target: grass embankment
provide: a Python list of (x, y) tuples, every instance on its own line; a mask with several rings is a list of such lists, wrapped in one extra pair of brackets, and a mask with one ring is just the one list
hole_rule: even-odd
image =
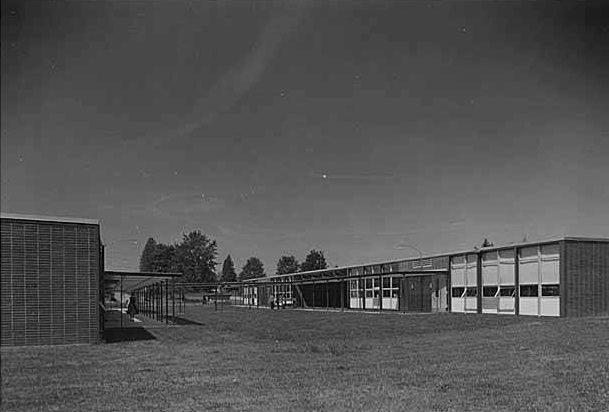
[(226, 307), (223, 312), (214, 312), (212, 307), (188, 307), (187, 318), (202, 324), (173, 327), (149, 327), (154, 340), (85, 346), (7, 349), (2, 351), (2, 409), (25, 411), (40, 410), (80, 411), (161, 410), (325, 410), (329, 411), (416, 410), (609, 410), (609, 319), (546, 319), (506, 316), (445, 314), (418, 315), (308, 312), (286, 310), (276, 311)]

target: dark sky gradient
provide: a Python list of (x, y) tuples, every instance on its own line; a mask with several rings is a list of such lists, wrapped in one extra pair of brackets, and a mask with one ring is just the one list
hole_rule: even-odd
[(609, 17), (603, 2), (544, 3), (492, 2), (291, 2), (2, 2), (2, 108), (2, 212), (100, 218), (110, 268), (136, 269), (139, 250), (150, 235), (162, 242), (175, 242), (183, 232), (197, 227), (220, 243), (220, 261), (230, 252), (239, 268), (251, 254), (260, 257), (271, 274), (280, 255), (293, 253), (301, 260), (310, 248), (322, 248), (333, 266), (414, 256), (416, 252), (399, 245), (410, 244), (429, 254), (470, 248), (486, 237), (498, 244), (566, 235), (609, 236)]

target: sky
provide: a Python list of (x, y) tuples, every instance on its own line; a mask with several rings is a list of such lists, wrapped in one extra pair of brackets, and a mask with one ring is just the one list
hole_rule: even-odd
[(198, 229), (218, 243), (218, 268), (229, 253), (239, 271), (249, 256), (261, 257), (268, 275), (274, 273), (279, 256), (292, 254), (302, 261), (310, 249), (322, 249), (332, 267), (419, 256), (474, 248), (487, 238), (496, 245), (566, 236), (609, 237), (609, 7), (601, 2), (393, 2), (373, 1), (324, 2), (154, 1), (120, 2), (3, 1), (1, 21), (1, 212), (100, 219), (108, 269), (137, 270), (140, 250), (150, 236), (163, 243), (179, 242), (183, 233)]

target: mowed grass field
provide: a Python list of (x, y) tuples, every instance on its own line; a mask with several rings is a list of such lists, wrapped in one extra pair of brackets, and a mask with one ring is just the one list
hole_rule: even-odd
[(487, 315), (434, 314), (424, 315), (339, 313), (286, 310), (275, 311), (225, 307), (223, 312), (215, 312), (212, 307), (188, 307), (185, 317), (200, 324), (165, 327), (158, 325), (147, 328), (156, 339), (108, 344), (2, 349), (2, 411), (54, 410), (59, 411), (199, 411), (210, 410), (233, 411), (439, 411), (490, 410), (609, 411), (609, 318), (556, 319)]

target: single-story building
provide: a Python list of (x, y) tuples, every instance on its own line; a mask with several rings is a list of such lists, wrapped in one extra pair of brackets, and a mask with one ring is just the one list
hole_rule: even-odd
[[(565, 237), (541, 242), (529, 242), (499, 247), (488, 247), (458, 252), (393, 261), (342, 267), (272, 276), (257, 281), (272, 284), (271, 293), (274, 299), (299, 307), (402, 311), (407, 312), (433, 312), (484, 313), (565, 317), (609, 314), (609, 238), (596, 238)], [(256, 291), (249, 290), (250, 295), (255, 297)]]

